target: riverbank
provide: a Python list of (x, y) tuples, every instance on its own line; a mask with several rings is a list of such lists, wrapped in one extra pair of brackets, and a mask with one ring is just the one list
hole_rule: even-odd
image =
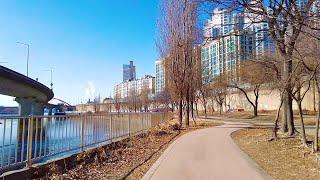
[(77, 157), (77, 164), (74, 168), (70, 169), (59, 167), (55, 164), (51, 164), (49, 170), (44, 177), (51, 179), (121, 179), (125, 178), (132, 179), (141, 179), (143, 176), (160, 156), (167, 147), (171, 143), (177, 138), (186, 133), (199, 129), (220, 125), (213, 122), (201, 120), (197, 120), (197, 124), (196, 127), (192, 121), (191, 126), (189, 129), (183, 128), (179, 131), (175, 120), (160, 125), (143, 134), (127, 139), (121, 141), (93, 151), (80, 154)]
[(280, 134), (279, 135), (279, 139), (274, 141), (269, 141), (271, 134), (271, 129), (259, 128), (247, 128), (236, 131), (231, 136), (241, 149), (246, 153), (255, 161), (269, 174), (275, 179), (283, 180), (292, 179), (320, 179), (320, 173), (319, 175), (320, 166), (318, 163), (319, 158), (315, 153), (311, 153), (311, 149), (301, 146), (301, 140), (297, 137), (288, 138)]

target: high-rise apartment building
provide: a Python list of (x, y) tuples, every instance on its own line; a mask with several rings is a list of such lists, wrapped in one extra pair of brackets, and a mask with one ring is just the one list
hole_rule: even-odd
[(155, 93), (156, 95), (164, 91), (165, 87), (165, 75), (164, 60), (162, 59), (155, 61), (155, 75), (156, 73), (155, 82)]
[(236, 14), (231, 9), (225, 9), (219, 8), (215, 9), (210, 20), (208, 20), (204, 29), (206, 38), (205, 44), (202, 47), (201, 52), (201, 56), (203, 71), (203, 83), (207, 83), (219, 75), (225, 73), (232, 79), (237, 77), (237, 66), (242, 61), (254, 56), (263, 54), (273, 49), (272, 43), (268, 33), (268, 27), (267, 23), (254, 23), (260, 17), (255, 17), (247, 12)]
[(136, 78), (136, 68), (133, 64), (133, 61), (129, 61), (129, 64), (123, 64), (123, 83), (124, 81), (135, 80)]
[(235, 34), (237, 29), (239, 28), (243, 20), (240, 16), (236, 16), (231, 10), (218, 8), (214, 10), (213, 14), (211, 19), (207, 21), (204, 31), (206, 38), (206, 42), (201, 50), (201, 58), (203, 69), (203, 83), (207, 83), (209, 82), (223, 72), (228, 72), (232, 76), (236, 74), (235, 70), (234, 65), (238, 63), (239, 59), (239, 52), (242, 49), (239, 49), (240, 37)]

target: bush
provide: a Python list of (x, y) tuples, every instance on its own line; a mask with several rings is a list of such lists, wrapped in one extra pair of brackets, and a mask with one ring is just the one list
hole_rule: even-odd
[(169, 128), (170, 126), (170, 129), (175, 130), (180, 130), (180, 126), (179, 123), (173, 123), (175, 124), (170, 124)]

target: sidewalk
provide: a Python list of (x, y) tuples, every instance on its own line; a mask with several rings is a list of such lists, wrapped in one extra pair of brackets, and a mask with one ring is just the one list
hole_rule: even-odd
[(181, 137), (168, 147), (168, 148), (155, 164), (151, 168), (144, 177), (144, 179), (161, 180), (165, 179), (168, 180), (173, 179), (177, 180), (184, 179), (182, 180), (195, 179), (213, 179), (218, 180), (223, 179), (230, 180), (234, 179), (241, 180), (247, 180), (272, 179), (266, 174), (245, 154), (237, 147), (230, 136), (230, 134), (240, 128), (248, 126), (245, 124), (231, 124), (199, 130), (187, 134)]

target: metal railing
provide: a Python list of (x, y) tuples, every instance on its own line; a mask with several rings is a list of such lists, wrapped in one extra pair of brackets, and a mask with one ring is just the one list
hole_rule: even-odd
[(106, 144), (141, 133), (162, 122), (166, 119), (166, 113), (122, 113), (120, 114), (90, 114), (59, 116), (38, 116), (22, 117), (18, 116), (14, 117), (0, 117), (0, 142), (0, 175), (5, 172), (12, 170), (30, 166), (35, 163), (45, 162), (65, 155), (74, 154), (85, 150), (89, 148), (97, 147)]

